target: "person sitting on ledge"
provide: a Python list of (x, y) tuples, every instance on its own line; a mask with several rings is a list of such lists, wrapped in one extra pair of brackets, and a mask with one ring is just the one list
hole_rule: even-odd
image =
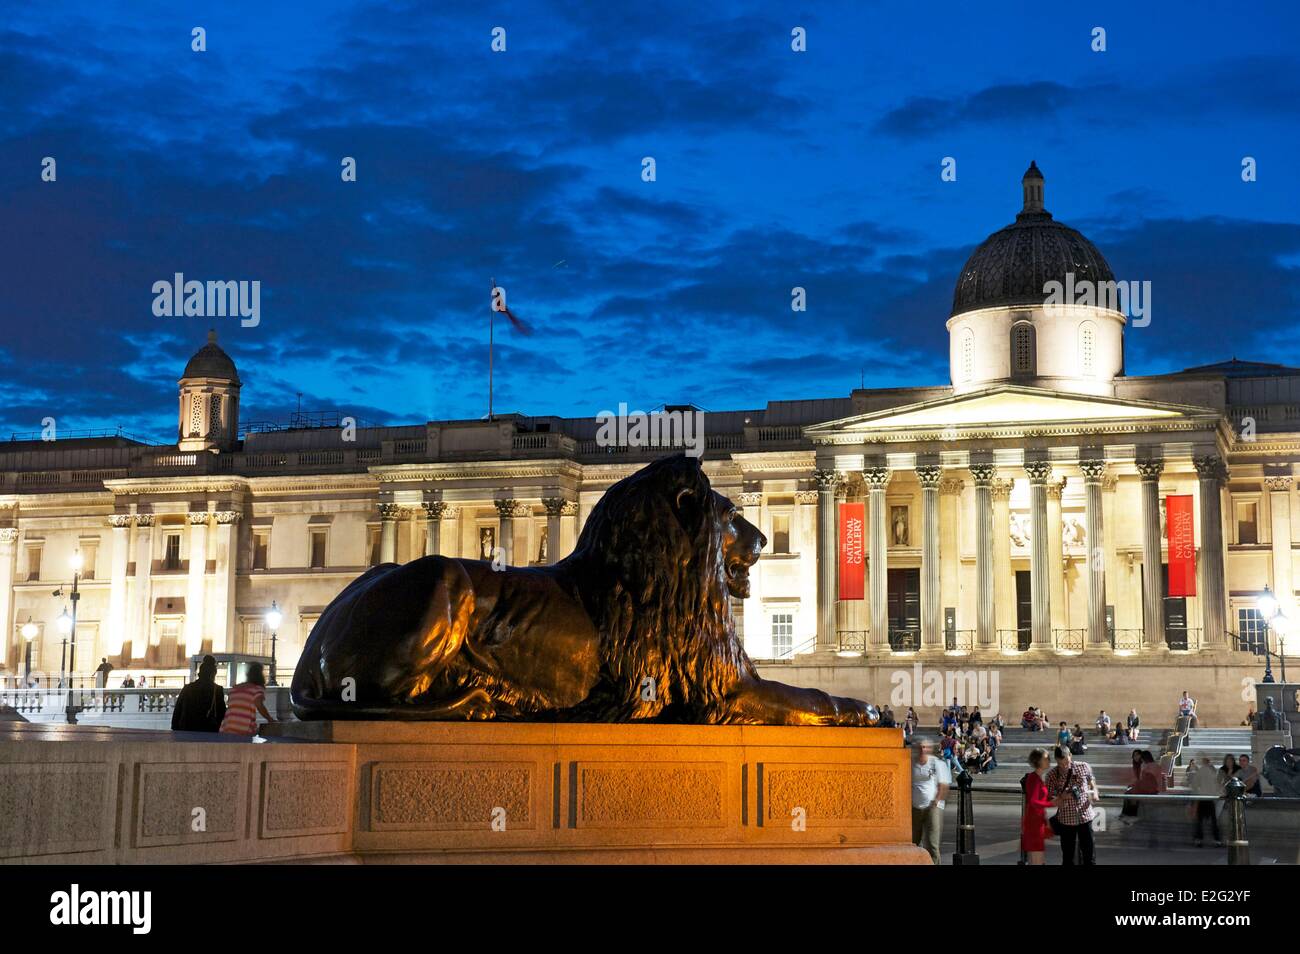
[(890, 706), (887, 703), (881, 710), (879, 726), (887, 728), (897, 728), (894, 714)]
[(1072, 739), (1071, 731), (1067, 728), (1067, 723), (1063, 720), (1059, 726), (1059, 730), (1057, 736), (1057, 745), (1064, 747), (1068, 747)]
[(269, 722), (275, 721), (270, 715), (264, 703), (265, 695), (265, 679), (262, 663), (254, 662), (248, 664), (246, 681), (234, 687), (230, 693), (229, 706), (221, 723), (219, 731), (224, 734), (233, 734), (251, 737), (258, 733), (257, 715), (259, 713)]
[(1072, 754), (1081, 754), (1087, 751), (1087, 746), (1085, 734), (1080, 725), (1076, 723), (1073, 729), (1069, 747)]
[(1113, 732), (1110, 737), (1111, 744), (1129, 744), (1130, 740), (1128, 733), (1127, 725), (1123, 724), (1117, 724)]
[(1103, 708), (1100, 712), (1095, 724), (1098, 732), (1104, 739), (1110, 735), (1112, 720)]
[(1126, 720), (1126, 726), (1128, 730), (1128, 736), (1133, 743), (1137, 744), (1139, 740), (1139, 736), (1140, 720), (1135, 708), (1131, 708)]
[(217, 664), (215, 658), (209, 654), (204, 656), (199, 667), (197, 679), (183, 688), (177, 698), (171, 722), (172, 731), (183, 731), (217, 733), (221, 727), (222, 721), (226, 713), (226, 706), (223, 689), (215, 683)]
[(1021, 725), (1023, 729), (1034, 731), (1041, 731), (1041, 727), (1036, 710), (1030, 705), (1022, 715)]

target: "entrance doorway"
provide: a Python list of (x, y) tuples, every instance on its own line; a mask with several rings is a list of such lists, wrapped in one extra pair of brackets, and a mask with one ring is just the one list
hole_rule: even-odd
[(887, 570), (888, 611), (888, 631), (890, 646), (893, 651), (914, 651), (919, 649), (920, 637), (920, 568), (899, 568)]
[(1018, 650), (1024, 652), (1029, 649), (1032, 641), (1032, 598), (1031, 571), (1023, 570), (1015, 572), (1016, 586), (1016, 617)]

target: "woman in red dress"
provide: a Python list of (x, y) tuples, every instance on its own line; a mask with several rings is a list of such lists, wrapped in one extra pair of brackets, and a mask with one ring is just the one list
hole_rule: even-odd
[(1048, 794), (1043, 778), (1049, 764), (1047, 753), (1041, 749), (1033, 749), (1028, 759), (1031, 770), (1021, 780), (1024, 802), (1022, 821), (1021, 845), (1029, 865), (1043, 865), (1045, 861), (1045, 849), (1044, 838), (1052, 836), (1053, 832), (1047, 822), (1045, 812), (1054, 803)]

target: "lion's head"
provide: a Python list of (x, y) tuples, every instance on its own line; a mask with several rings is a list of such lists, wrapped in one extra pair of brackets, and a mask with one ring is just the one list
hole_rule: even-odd
[[(602, 664), (632, 718), (651, 718), (670, 705), (706, 708), (720, 700), (742, 673), (753, 676), (753, 668), (736, 634), (730, 600), (750, 595), (749, 572), (767, 541), (761, 532), (746, 520), (728, 499), (713, 491), (698, 459), (678, 455), (661, 459), (612, 486), (592, 511), (572, 555), (561, 563), (582, 573), (584, 602), (601, 635)], [(646, 678), (652, 679), (653, 693), (646, 693)]]

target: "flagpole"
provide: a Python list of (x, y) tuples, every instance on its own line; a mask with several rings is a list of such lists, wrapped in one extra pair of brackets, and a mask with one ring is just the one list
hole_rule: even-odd
[(490, 318), (489, 341), (489, 392), (488, 421), (492, 422), (493, 416), (492, 398), (493, 394), (493, 339), (495, 308), (495, 279), (492, 277), (492, 293), (490, 297)]

